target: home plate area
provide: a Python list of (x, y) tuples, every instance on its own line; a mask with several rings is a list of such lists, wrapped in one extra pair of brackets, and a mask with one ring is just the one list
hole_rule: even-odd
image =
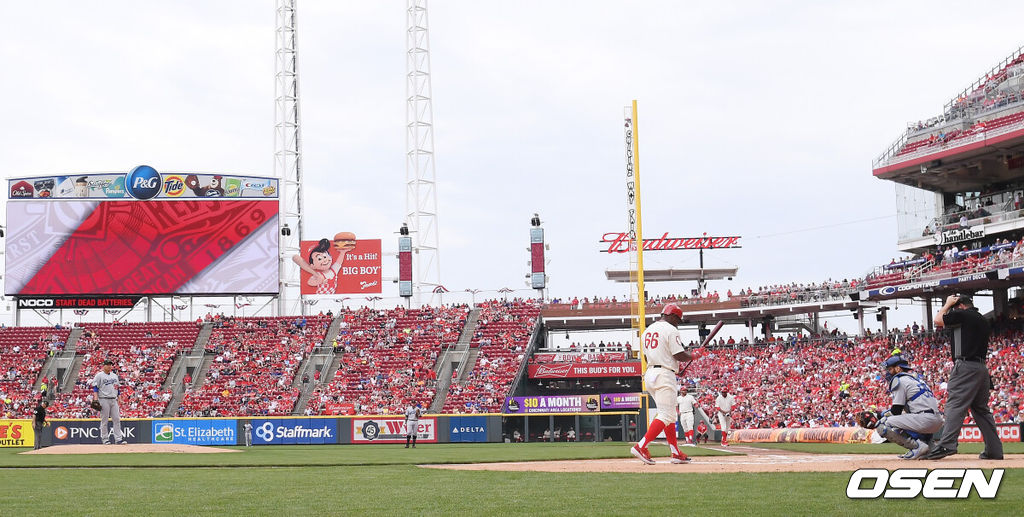
[[(1024, 454), (1006, 455), (1004, 461), (979, 460), (976, 455), (954, 455), (941, 460), (900, 460), (893, 454), (817, 454), (736, 446), (727, 448), (711, 448), (742, 454), (733, 456), (696, 456), (687, 464), (672, 464), (667, 456), (655, 457), (656, 465), (647, 465), (634, 458), (491, 463), (432, 465), (420, 465), (425, 468), (461, 470), (527, 471), (550, 472), (604, 472), (627, 473), (729, 473), (752, 472), (850, 472), (863, 468), (876, 468), (891, 469), (911, 467), (924, 468), (1024, 468)], [(651, 455), (668, 451), (663, 448), (654, 448)]]

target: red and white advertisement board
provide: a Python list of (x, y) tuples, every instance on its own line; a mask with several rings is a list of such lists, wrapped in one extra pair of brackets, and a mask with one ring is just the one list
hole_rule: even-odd
[[(365, 444), (370, 443), (383, 443), (388, 444), (405, 443), (406, 431), (405, 419), (401, 417), (383, 417), (381, 418), (357, 418), (351, 419), (352, 431), (352, 442)], [(422, 418), (418, 421), (417, 432), (417, 441), (421, 443), (437, 443), (437, 425), (436, 418)]]
[[(1021, 442), (1021, 425), (1017, 424), (996, 424), (999, 437), (1002, 442)], [(983, 442), (981, 431), (976, 425), (964, 425), (960, 431), (958, 442)]]

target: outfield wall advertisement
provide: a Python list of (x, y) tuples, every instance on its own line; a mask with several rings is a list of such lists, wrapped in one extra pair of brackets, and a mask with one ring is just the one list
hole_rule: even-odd
[(37, 438), (31, 424), (31, 420), (0, 420), (0, 448), (15, 447), (33, 447)]
[[(1022, 442), (1021, 424), (997, 424), (996, 427), (998, 436), (1002, 442)], [(958, 439), (958, 442), (984, 442), (980, 429), (975, 425), (965, 425), (961, 427)]]
[(236, 445), (238, 441), (236, 420), (153, 420), (152, 425), (152, 431), (153, 443), (158, 444), (222, 445)]
[[(54, 445), (77, 444), (97, 444), (102, 443), (99, 426), (99, 419), (94, 420), (51, 420), (44, 433), (47, 437), (49, 444)], [(122, 438), (129, 443), (151, 443), (151, 424), (149, 420), (135, 419), (130, 420), (121, 419)], [(108, 428), (107, 441), (114, 442), (113, 428), (112, 423)]]
[[(387, 417), (375, 418), (364, 418), (351, 418), (352, 436), (353, 443), (405, 443), (407, 431), (405, 418), (391, 418)], [(437, 418), (431, 417), (429, 418), (421, 418), (418, 422), (416, 433), (418, 443), (437, 443)]]
[(328, 418), (288, 418), (284, 419), (251, 419), (253, 444), (267, 445), (288, 444), (338, 444), (338, 428), (336, 419)]

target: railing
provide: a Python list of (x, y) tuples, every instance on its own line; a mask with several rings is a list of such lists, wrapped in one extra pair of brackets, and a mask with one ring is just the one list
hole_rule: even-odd
[(1006, 125), (992, 130), (985, 130), (979, 131), (966, 137), (959, 137), (938, 146), (928, 145), (909, 153), (897, 155), (891, 149), (906, 139), (906, 135), (878, 158), (873, 164), (873, 169), (905, 162), (947, 150), (959, 148), (967, 145), (1013, 132), (1024, 128), (1024, 120), (1015, 123)]
[(970, 228), (975, 226), (993, 224), (1020, 219), (1024, 218), (1024, 210), (1016, 208), (1016, 201), (1011, 199), (996, 205), (978, 207), (980, 209), (995, 210), (987, 215), (982, 215), (967, 219), (966, 224), (958, 219), (962, 216), (974, 213), (979, 209), (959, 211), (932, 219), (927, 224), (925, 228), (907, 228), (897, 236), (900, 243), (907, 242), (939, 234), (945, 231)]
[(1014, 52), (987, 72), (944, 105), (943, 113), (952, 113), (960, 99), (965, 98), (984, 85), (990, 80), (992, 76), (998, 75), (1002, 70), (1019, 57), (1024, 51), (1024, 46), (1021, 46)]
[(842, 300), (848, 300), (848, 295), (858, 289), (847, 287), (839, 287), (841, 288), (809, 290), (790, 292), (775, 294), (753, 294), (743, 299), (741, 305), (745, 308), (749, 307), (783, 305), (790, 304), (809, 303)]

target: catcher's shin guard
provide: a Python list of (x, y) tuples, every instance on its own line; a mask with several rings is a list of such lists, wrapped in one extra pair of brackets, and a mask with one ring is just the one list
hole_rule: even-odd
[(889, 425), (884, 419), (877, 425), (876, 432), (882, 437), (907, 449), (915, 449), (919, 444), (903, 430)]

